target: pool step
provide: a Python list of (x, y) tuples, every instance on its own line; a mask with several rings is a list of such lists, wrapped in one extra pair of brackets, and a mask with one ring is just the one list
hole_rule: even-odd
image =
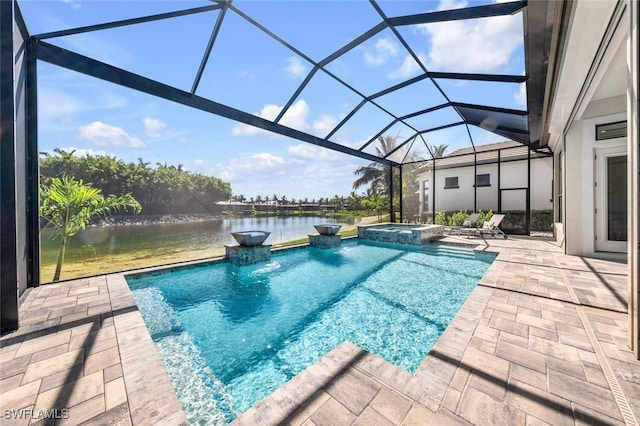
[(474, 250), (467, 248), (458, 247), (439, 244), (430, 244), (422, 247), (424, 252), (438, 256), (442, 256), (471, 259), (475, 258), (475, 254)]

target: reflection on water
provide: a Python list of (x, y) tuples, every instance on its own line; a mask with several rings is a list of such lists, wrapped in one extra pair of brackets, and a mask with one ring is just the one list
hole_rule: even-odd
[[(236, 244), (230, 232), (253, 230), (269, 231), (271, 234), (265, 243), (270, 244), (302, 238), (311, 233), (316, 233), (313, 225), (320, 223), (353, 224), (355, 219), (343, 219), (337, 220), (325, 217), (302, 217), (298, 216), (276, 217), (261, 217), (241, 217), (205, 222), (96, 227), (87, 228), (72, 238), (66, 253), (62, 273), (62, 279), (128, 269), (135, 267), (165, 264), (183, 260), (218, 256), (224, 254), (224, 244)], [(54, 268), (58, 253), (59, 240), (51, 238), (51, 230), (43, 230), (41, 240), (41, 268), (43, 272), (43, 282), (50, 281), (49, 270)]]

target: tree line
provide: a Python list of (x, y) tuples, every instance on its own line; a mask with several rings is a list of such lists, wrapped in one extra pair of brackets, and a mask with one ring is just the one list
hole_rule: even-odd
[(100, 188), (104, 194), (113, 194), (117, 196), (131, 194), (139, 203), (144, 214), (171, 214), (216, 213), (216, 202), (230, 199), (232, 193), (231, 184), (218, 178), (184, 170), (182, 165), (177, 166), (157, 163), (155, 168), (139, 157), (137, 163), (127, 162), (108, 155), (96, 155), (76, 156), (74, 150), (69, 151), (55, 149), (53, 154), (41, 153), (40, 165), (41, 185), (46, 186), (50, 185), (53, 178), (67, 176), (90, 183), (96, 188)]

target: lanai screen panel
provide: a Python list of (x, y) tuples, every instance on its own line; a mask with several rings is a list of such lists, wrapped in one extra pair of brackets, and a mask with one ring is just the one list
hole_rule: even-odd
[[(464, 124), (450, 144), (457, 146), (474, 144), (466, 125), (473, 125), (525, 144), (529, 142), (527, 115), (520, 86), (526, 80), (522, 31), (524, 2), (497, 3), (472, 0), (464, 9), (448, 9), (449, 2), (358, 1), (348, 2), (260, 2), (239, 0), (220, 2), (68, 2), (67, 7), (76, 6), (71, 12), (55, 2), (24, 0), (20, 4), (38, 39), (91, 59), (81, 71), (104, 79), (104, 74), (115, 75), (111, 82), (122, 80), (119, 69), (151, 80), (143, 86), (137, 80), (128, 87), (173, 99), (180, 98), (187, 105), (297, 139), (373, 161), (403, 162), (415, 157), (409, 151), (418, 146), (423, 156), (425, 147), (412, 139), (423, 134), (429, 145), (432, 132)], [(406, 153), (379, 157), (369, 141), (380, 135), (398, 136)], [(441, 106), (449, 112), (445, 120), (442, 114), (430, 124), (427, 109)], [(61, 55), (62, 51), (52, 50), (37, 56), (44, 62)], [(148, 91), (154, 81), (166, 84), (157, 92)], [(36, 18), (36, 13), (56, 17), (48, 23)], [(76, 63), (79, 57), (68, 55), (61, 62)], [(362, 114), (371, 110), (371, 118)], [(104, 68), (103, 63), (118, 69)], [(448, 51), (450, 59), (441, 56)]]

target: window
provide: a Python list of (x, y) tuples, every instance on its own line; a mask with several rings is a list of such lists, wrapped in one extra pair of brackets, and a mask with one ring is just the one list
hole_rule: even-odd
[(445, 184), (444, 189), (459, 188), (458, 183), (458, 178), (457, 176), (455, 177), (446, 177), (445, 180)]
[(621, 121), (619, 122), (596, 125), (596, 139), (597, 141), (623, 137), (627, 136), (627, 121)]
[(478, 174), (480, 175), (476, 175), (476, 187), (490, 186), (490, 174)]

